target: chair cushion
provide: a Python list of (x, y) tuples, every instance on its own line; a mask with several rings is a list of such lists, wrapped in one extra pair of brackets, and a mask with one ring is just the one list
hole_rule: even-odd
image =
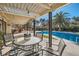
[(59, 56), (61, 54), (59, 52), (54, 50), (53, 52), (52, 50), (52, 53)]
[(46, 48), (45, 50), (53, 54), (54, 55), (60, 55), (58, 51), (54, 50), (51, 48)]
[(12, 44), (12, 41), (10, 41), (5, 44), (7, 45)]
[(58, 46), (52, 45), (52, 49), (57, 51), (58, 50)]
[(2, 55), (4, 55), (8, 53), (12, 48), (10, 47), (6, 47), (4, 46), (2, 50)]

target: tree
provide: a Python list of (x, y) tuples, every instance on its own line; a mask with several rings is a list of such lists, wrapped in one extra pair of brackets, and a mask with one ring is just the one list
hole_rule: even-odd
[(79, 17), (74, 16), (72, 19), (76, 20), (74, 21), (79, 21)]
[(43, 26), (45, 23), (45, 19), (42, 19), (41, 17), (40, 21)]
[(46, 20), (41, 18), (40, 21), (42, 28), (45, 24)]
[(61, 32), (61, 28), (64, 27), (69, 26), (69, 24), (67, 20), (68, 19), (67, 14), (70, 14), (65, 12), (60, 11), (60, 12), (55, 15), (53, 20), (53, 24), (56, 25), (57, 25), (57, 26)]

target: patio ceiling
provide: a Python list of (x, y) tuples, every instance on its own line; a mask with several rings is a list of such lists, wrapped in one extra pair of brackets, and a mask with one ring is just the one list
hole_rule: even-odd
[[(5, 18), (6, 18), (9, 20), (13, 21), (10, 19), (8, 19), (9, 17), (6, 16), (9, 15), (15, 15), (16, 17), (15, 18), (19, 16), (23, 17), (27, 17), (26, 18), (24, 22), (31, 19), (34, 19), (44, 14), (49, 12), (51, 9), (53, 11), (61, 7), (61, 6), (68, 5), (65, 3), (51, 3), (53, 4), (49, 3), (0, 3), (0, 13), (3, 13), (3, 17), (5, 14)], [(6, 15), (6, 13), (7, 13), (7, 14)], [(23, 21), (23, 20), (22, 19), (22, 21)], [(14, 23), (15, 23), (15, 22), (14, 21)]]

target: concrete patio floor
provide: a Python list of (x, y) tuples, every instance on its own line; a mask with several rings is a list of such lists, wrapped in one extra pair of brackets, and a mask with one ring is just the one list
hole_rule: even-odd
[[(66, 46), (65, 50), (64, 50), (62, 55), (65, 56), (79, 56), (79, 45), (77, 45), (67, 40), (64, 40), (64, 41), (66, 45)], [(48, 39), (47, 38), (43, 38), (42, 42), (40, 42), (40, 46), (41, 44), (44, 50), (44, 47), (46, 47), (46, 42), (48, 42)], [(60, 40), (58, 40), (52, 39), (54, 45), (55, 43), (57, 45), (58, 44)], [(53, 45), (52, 47), (55, 49)]]
[[(79, 45), (77, 45), (69, 41), (65, 40), (64, 41), (66, 45), (66, 46), (65, 50), (64, 50), (62, 55), (65, 56), (79, 56)], [(48, 39), (46, 38), (44, 38), (42, 42), (39, 44), (42, 45), (44, 47), (46, 47), (46, 43), (44, 42), (48, 42)], [(53, 40), (53, 44), (58, 44), (59, 42), (59, 40)]]

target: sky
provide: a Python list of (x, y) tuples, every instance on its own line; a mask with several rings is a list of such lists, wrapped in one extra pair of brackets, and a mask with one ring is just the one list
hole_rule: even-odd
[[(74, 16), (79, 16), (79, 3), (72, 3), (60, 9), (53, 11), (52, 10), (52, 15), (53, 17), (56, 13), (61, 12), (59, 11), (70, 13), (67, 15), (70, 19), (71, 18)], [(43, 18), (47, 20), (48, 18), (48, 14), (46, 14), (42, 16), (36, 19), (40, 20), (38, 19)]]

